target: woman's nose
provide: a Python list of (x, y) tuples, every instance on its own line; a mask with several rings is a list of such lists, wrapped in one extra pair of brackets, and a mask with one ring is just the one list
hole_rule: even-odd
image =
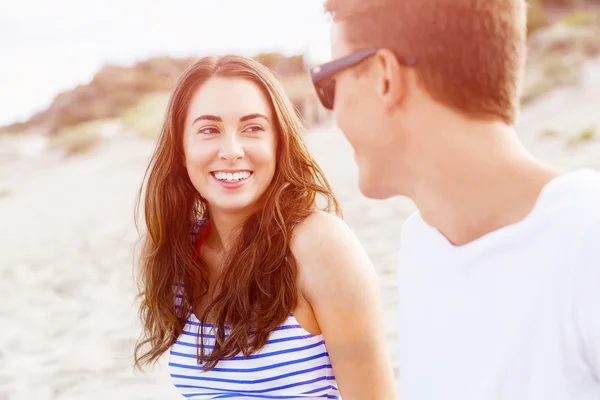
[(244, 151), (242, 146), (237, 137), (237, 133), (230, 133), (222, 136), (223, 138), (219, 152), (219, 157), (224, 160), (233, 163), (244, 156)]

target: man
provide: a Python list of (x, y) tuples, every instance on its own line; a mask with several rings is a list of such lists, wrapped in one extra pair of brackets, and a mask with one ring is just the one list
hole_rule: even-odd
[(333, 60), (310, 71), (322, 104), (335, 111), (336, 121), (352, 145), (360, 173), (360, 189), (367, 197), (382, 199), (398, 195), (409, 196), (419, 208), (403, 226), (399, 273), (399, 396), (400, 400), (567, 399), (600, 399), (600, 174), (587, 168), (563, 173), (533, 158), (519, 141), (515, 128), (526, 47), (526, 2), (522, 0), (329, 0), (325, 7), (333, 17)]

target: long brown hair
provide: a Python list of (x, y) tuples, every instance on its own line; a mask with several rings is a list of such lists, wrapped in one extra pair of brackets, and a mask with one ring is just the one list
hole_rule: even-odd
[[(140, 369), (144, 365), (153, 363), (175, 343), (196, 305), (200, 304), (208, 292), (208, 270), (206, 265), (195, 253), (191, 232), (199, 219), (209, 217), (207, 204), (191, 183), (183, 162), (183, 129), (189, 104), (198, 88), (211, 77), (243, 78), (255, 83), (271, 101), (278, 134), (276, 169), (272, 182), (262, 197), (260, 209), (244, 221), (234, 249), (224, 262), (225, 269), (220, 278), (220, 291), (204, 310), (201, 321), (211, 320), (215, 327), (215, 348), (207, 355), (201, 342), (197, 359), (207, 369), (213, 368), (219, 360), (241, 353), (246, 356), (258, 351), (266, 344), (269, 334), (287, 318), (297, 304), (296, 263), (289, 249), (292, 225), (317, 207), (318, 200), (323, 200), (322, 209), (340, 214), (339, 206), (320, 167), (310, 155), (302, 138), (303, 126), (281, 85), (270, 70), (254, 60), (239, 56), (229, 55), (221, 57), (206, 57), (191, 65), (179, 79), (171, 96), (157, 146), (148, 166), (137, 202), (136, 221), (142, 200), (147, 233), (142, 236), (143, 245), (139, 262), (140, 309), (143, 331), (135, 347), (135, 365)], [(181, 302), (176, 308), (176, 287), (183, 288)], [(231, 329), (225, 337), (226, 323)]]

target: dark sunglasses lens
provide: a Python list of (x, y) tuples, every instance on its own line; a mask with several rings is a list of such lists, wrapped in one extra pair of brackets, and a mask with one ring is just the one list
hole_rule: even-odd
[(335, 80), (331, 79), (325, 79), (318, 83), (316, 89), (320, 100), (322, 104), (326, 109), (331, 110), (333, 109), (334, 100), (335, 92)]

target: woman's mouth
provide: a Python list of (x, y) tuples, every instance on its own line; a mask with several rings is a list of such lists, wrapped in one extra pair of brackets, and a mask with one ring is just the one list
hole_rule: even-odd
[(248, 170), (237, 170), (235, 171), (212, 171), (211, 174), (215, 180), (223, 186), (227, 188), (236, 188), (242, 186), (253, 174), (253, 172)]

